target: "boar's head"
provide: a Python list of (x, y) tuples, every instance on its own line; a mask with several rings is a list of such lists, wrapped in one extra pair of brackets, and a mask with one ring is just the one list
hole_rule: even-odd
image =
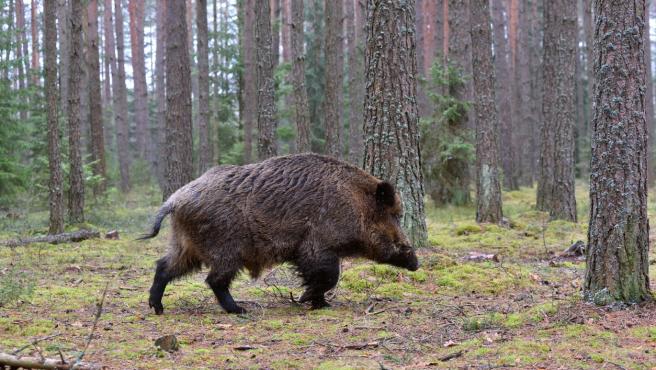
[(417, 270), (419, 266), (416, 254), (400, 224), (403, 213), (402, 203), (392, 184), (384, 181), (378, 184), (375, 195), (376, 208), (373, 218), (369, 227), (369, 237), (371, 258), (376, 262), (388, 264), (413, 271)]

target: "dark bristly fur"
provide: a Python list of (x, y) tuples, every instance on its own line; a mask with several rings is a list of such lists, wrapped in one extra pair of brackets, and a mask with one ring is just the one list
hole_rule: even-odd
[(199, 269), (204, 265), (211, 268), (206, 280), (226, 312), (246, 312), (235, 303), (227, 288), (240, 270), (245, 269), (255, 278), (265, 269), (283, 262), (290, 262), (295, 265), (304, 281), (306, 289), (300, 300), (310, 302), (313, 308), (328, 306), (323, 294), (333, 288), (338, 280), (340, 258), (358, 256), (412, 270), (418, 269), (417, 258), (398, 222), (402, 212), (400, 200), (393, 186), (374, 177), (354, 166), (329, 157), (313, 154), (301, 154), (271, 158), (259, 163), (242, 166), (216, 166), (177, 191), (167, 200), (158, 213), (151, 233), (141, 238), (148, 239), (157, 235), (162, 221), (167, 214), (171, 214), (172, 233), (168, 253), (158, 261), (149, 301), (157, 314), (164, 312), (161, 300), (166, 285), (172, 280)]

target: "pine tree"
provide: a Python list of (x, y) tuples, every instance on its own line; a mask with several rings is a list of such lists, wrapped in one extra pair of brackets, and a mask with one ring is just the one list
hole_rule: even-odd
[(594, 111), (592, 130), (592, 153), (590, 187), (590, 214), (584, 294), (586, 299), (600, 305), (606, 305), (614, 302), (635, 303), (651, 299), (649, 277), (649, 222), (647, 212), (647, 131), (643, 96), (646, 83), (643, 29), (647, 19), (645, 1), (607, 1), (595, 0), (594, 65)]
[(342, 105), (343, 52), (343, 0), (325, 0), (325, 13), (324, 11), (326, 25), (325, 44), (326, 67), (325, 76), (325, 91), (324, 110), (325, 116), (324, 120), (325, 126), (325, 153), (337, 158), (341, 157)]
[(191, 77), (186, 18), (186, 6), (184, 1), (167, 1), (166, 16), (166, 93), (167, 100), (166, 109), (166, 141), (165, 145), (168, 149), (167, 158), (166, 184), (163, 194), (165, 200), (176, 190), (192, 180), (193, 175), (192, 152), (192, 116), (191, 93)]
[(257, 100), (258, 152), (258, 159), (261, 160), (272, 157), (277, 155), (277, 144), (275, 134), (277, 125), (276, 118), (275, 96), (274, 92), (272, 43), (271, 12), (268, 1), (263, 1), (255, 7), (255, 25), (254, 29), (256, 49), (257, 83), (258, 88), (257, 93)]
[(549, 212), (552, 218), (576, 221), (576, 209), (574, 167), (574, 127), (575, 91), (576, 39), (577, 21), (576, 4), (568, 0), (554, 0), (545, 2), (544, 62), (543, 66), (545, 90), (543, 97), (544, 122), (542, 126), (540, 159), (537, 198), (537, 209)]
[(498, 166), (498, 125), (495, 92), (496, 79), (494, 73), (492, 50), (492, 40), (490, 26), (490, 17), (489, 0), (471, 0), (470, 13), (472, 48), (473, 78), (475, 99), (474, 108), (477, 123), (476, 132), (476, 150), (477, 206), (476, 221), (498, 223), (502, 218), (501, 195)]
[(365, 136), (364, 169), (382, 179), (387, 180), (396, 186), (402, 200), (404, 211), (401, 223), (408, 236), (415, 246), (423, 246), (426, 242), (426, 229), (423, 200), (424, 196), (421, 166), (421, 154), (419, 149), (418, 114), (416, 99), (416, 81), (417, 67), (415, 39), (414, 0), (367, 0), (367, 40), (365, 50), (366, 85), (365, 104)]
[(101, 177), (100, 181), (95, 188), (94, 191), (97, 195), (105, 190), (106, 169), (105, 158), (103, 119), (103, 109), (101, 100), (99, 50), (98, 23), (98, 5), (97, 0), (90, 0), (87, 5), (88, 19), (88, 52), (89, 92), (90, 121), (92, 157), (93, 164), (92, 169), (95, 176)]
[(294, 119), (296, 123), (297, 131), (297, 151), (301, 153), (310, 151), (310, 128), (308, 102), (307, 93), (305, 83), (305, 54), (303, 49), (304, 41), (304, 9), (303, 0), (291, 0), (291, 33), (290, 38), (292, 61), (292, 78), (294, 90), (293, 94), (294, 98)]
[(210, 114), (209, 105), (209, 62), (208, 39), (207, 4), (206, 0), (196, 0), (197, 43), (199, 84), (198, 104), (199, 110), (198, 114), (199, 140), (199, 149), (198, 153), (199, 161), (199, 173), (203, 173), (211, 167), (213, 155), (210, 143), (210, 133), (209, 118)]
[(45, 76), (46, 114), (47, 118), (48, 136), (49, 189), (49, 234), (55, 234), (63, 232), (64, 228), (63, 181), (61, 165), (59, 142), (57, 82), (57, 39), (56, 16), (56, 4), (52, 1), (46, 1), (44, 4), (44, 18)]
[(83, 6), (83, 0), (71, 0), (72, 4), (72, 11), (70, 20), (71, 30), (69, 77), (68, 112), (69, 158), (70, 163), (69, 180), (69, 197), (68, 202), (69, 218), (72, 223), (79, 223), (84, 222), (84, 185), (83, 168), (81, 150), (81, 122), (82, 116), (80, 100), (81, 89), (80, 84), (80, 79), (83, 72), (84, 59), (83, 52), (83, 36), (82, 32)]

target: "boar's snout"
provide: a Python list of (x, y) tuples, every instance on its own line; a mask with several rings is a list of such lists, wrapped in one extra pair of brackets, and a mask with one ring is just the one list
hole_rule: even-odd
[(407, 269), (411, 271), (415, 271), (419, 268), (419, 264), (418, 259), (414, 250), (411, 246), (403, 245), (398, 247), (398, 252), (391, 256), (389, 263), (394, 266)]

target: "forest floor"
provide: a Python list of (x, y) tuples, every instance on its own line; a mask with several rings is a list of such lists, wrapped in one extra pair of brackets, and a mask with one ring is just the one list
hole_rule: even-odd
[[(120, 240), (94, 240), (62, 245), (34, 244), (23, 247), (0, 247), (0, 352), (12, 352), (36, 339), (59, 334), (36, 345), (46, 357), (59, 358), (59, 350), (68, 358), (78, 356), (92, 330), (98, 301), (108, 285), (99, 323), (83, 359), (113, 369), (243, 368), (394, 369), (446, 368), (649, 369), (656, 368), (656, 304), (608, 309), (587, 304), (580, 298), (585, 259), (558, 256), (577, 240), (586, 240), (588, 211), (587, 188), (578, 185), (579, 223), (547, 222), (547, 216), (533, 209), (535, 189), (504, 193), (504, 208), (510, 226), (478, 225), (473, 222), (475, 211), (472, 207), (428, 208), (430, 247), (419, 250), (421, 269), (411, 272), (361, 260), (343, 261), (341, 280), (330, 301), (332, 308), (312, 311), (289, 300), (290, 292), (297, 298), (302, 291), (293, 272), (285, 265), (274, 269), (255, 282), (244, 275), (235, 282), (232, 293), (250, 311), (246, 315), (228, 315), (222, 311), (204, 282), (204, 272), (170, 284), (164, 298), (165, 314), (156, 317), (146, 302), (156, 259), (165, 253), (168, 228), (156, 239), (139, 243), (133, 239), (146, 230), (159, 203), (157, 191), (138, 189), (125, 198), (115, 195), (89, 207), (89, 224), (103, 231), (119, 229)], [(0, 217), (0, 240), (44, 232), (47, 213), (4, 212)], [(178, 338), (180, 350), (170, 353), (153, 345), (157, 338), (171, 333)], [(656, 291), (655, 252), (650, 253), (652, 290)], [(471, 260), (477, 254), (495, 254), (494, 260)], [(655, 226), (656, 203), (650, 203), (649, 211)], [(20, 353), (37, 355), (33, 346)]]

